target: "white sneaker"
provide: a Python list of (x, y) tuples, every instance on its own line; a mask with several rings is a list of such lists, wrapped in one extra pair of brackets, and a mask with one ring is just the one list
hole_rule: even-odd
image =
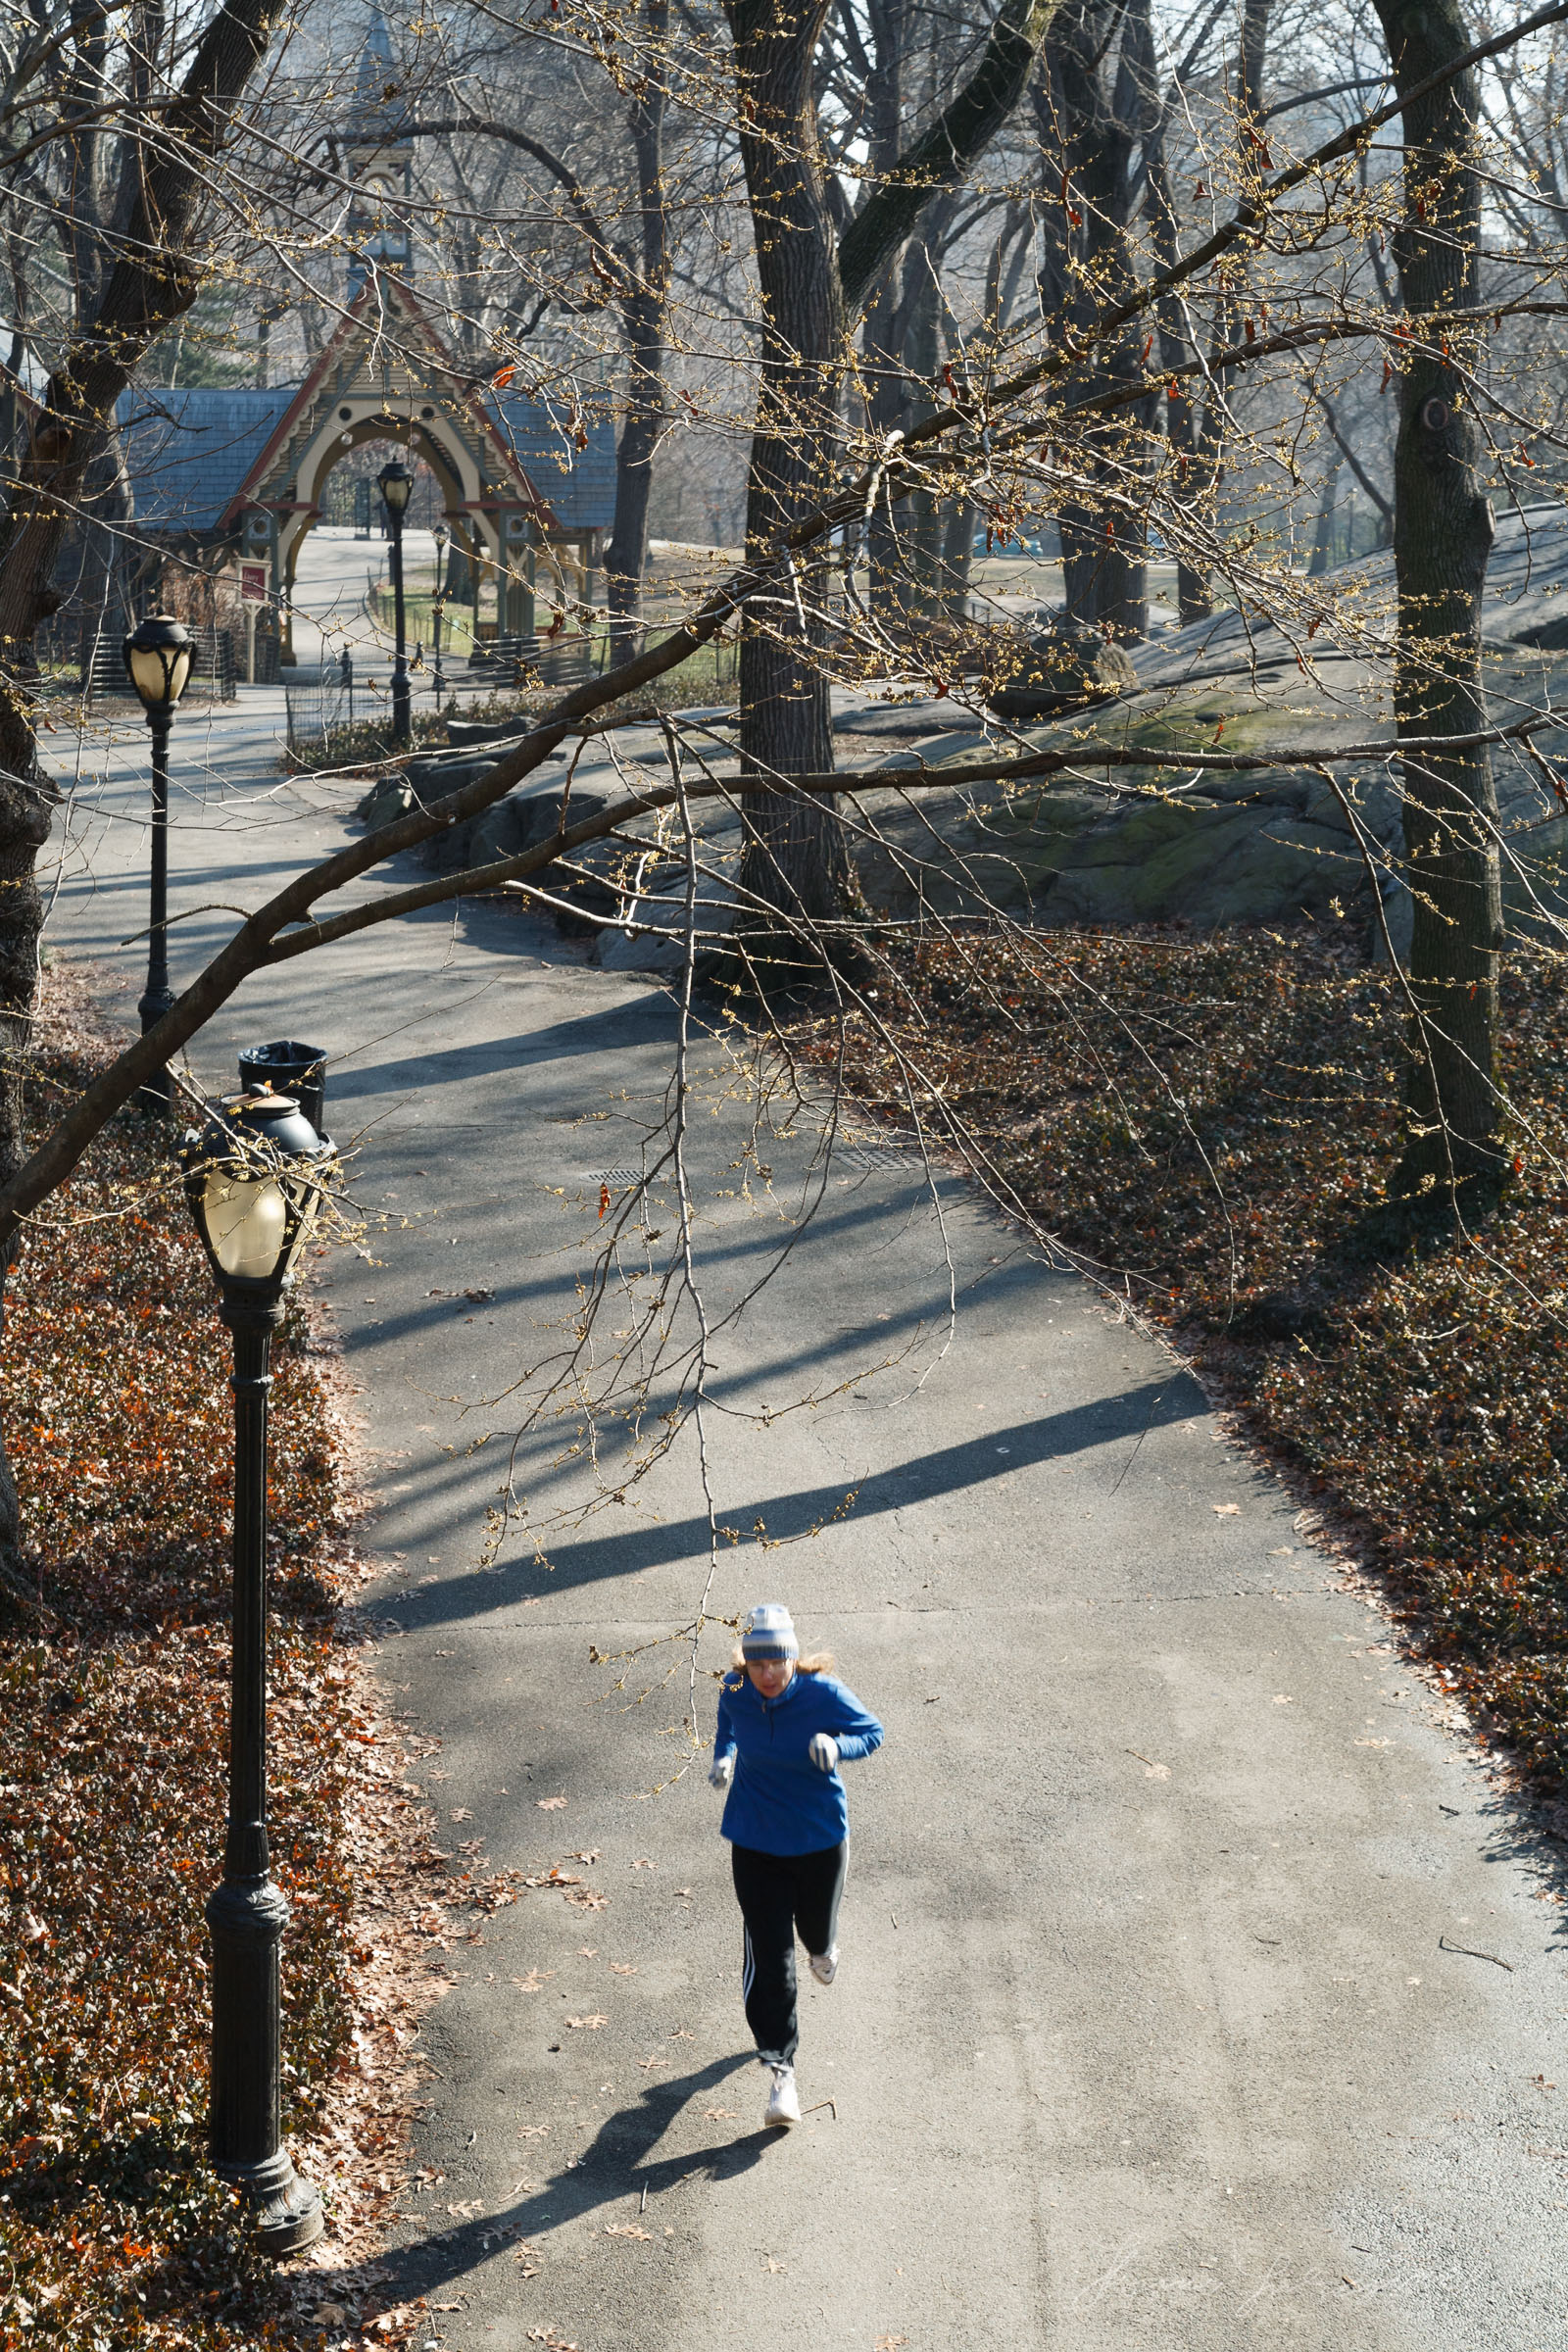
[(838, 1964), (838, 1947), (835, 1942), (825, 1954), (809, 1956), (809, 1968), (815, 1980), (824, 1986), (829, 1985), (834, 1982)]
[(801, 2122), (801, 2109), (793, 2066), (785, 2064), (771, 2067), (772, 2084), (764, 2114), (764, 2127), (789, 2128)]

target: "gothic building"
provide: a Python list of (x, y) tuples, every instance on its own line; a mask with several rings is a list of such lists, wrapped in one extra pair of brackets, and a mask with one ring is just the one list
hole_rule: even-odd
[[(302, 548), (320, 513), (331, 468), (364, 441), (394, 441), (430, 466), (454, 546), (464, 552), (471, 578), (495, 580), (500, 633), (532, 633), (536, 597), (590, 596), (614, 508), (614, 441), (612, 416), (530, 399), (474, 374), (418, 295), (410, 220), (413, 141), (398, 127), (387, 26), (378, 8), (372, 14), (351, 117), (337, 147), (339, 167), (355, 191), (347, 220), (351, 257), (349, 301), (334, 332), (300, 383), (249, 388), (134, 386), (120, 403), (120, 437), (130, 506), (127, 540), (146, 565), (175, 554), (207, 570), (265, 565), (271, 626), (283, 663), (289, 663), (292, 591)], [(103, 615), (103, 634), (116, 634), (117, 616)]]

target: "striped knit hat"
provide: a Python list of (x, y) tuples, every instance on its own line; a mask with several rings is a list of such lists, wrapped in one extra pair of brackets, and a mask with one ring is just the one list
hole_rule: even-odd
[(752, 1609), (743, 1629), (741, 1645), (744, 1658), (750, 1661), (779, 1660), (790, 1661), (799, 1657), (799, 1645), (790, 1612), (780, 1603), (762, 1603)]

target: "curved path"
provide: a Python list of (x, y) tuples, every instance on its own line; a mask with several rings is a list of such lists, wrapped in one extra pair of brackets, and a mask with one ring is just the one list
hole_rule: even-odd
[[(513, 1408), (492, 1398), (557, 1344), (597, 1228), (597, 1171), (627, 1161), (671, 1066), (672, 1008), (659, 991), (595, 971), (534, 922), (479, 906), (367, 936), (248, 989), (198, 1056), (209, 1084), (226, 1082), (237, 1042), (293, 1033), (332, 1047), (334, 1124), (361, 1137), (360, 1197), (384, 1215), (369, 1262), (322, 1265), (381, 1469), (388, 1688), (443, 1748), (424, 1778), (455, 1850), (476, 1838), (494, 1864), (580, 1876), (602, 1908), (533, 1891), (453, 1952), (459, 1986), (428, 2021), (431, 2094), (399, 2278), (437, 2307), (431, 2336), (460, 2352), (568, 2343), (588, 2352), (1543, 2352), (1561, 2343), (1568, 2130), (1557, 2084), (1565, 1989), (1549, 1870), (1390, 1647), (1382, 1618), (1306, 1543), (1286, 1495), (1221, 1437), (1190, 1380), (1069, 1279), (1033, 1262), (959, 1194), (945, 1202), (961, 1312), (943, 1353), (948, 1276), (938, 1222), (908, 1168), (843, 1161), (784, 1271), (717, 1348), (724, 1406), (822, 1401), (771, 1424), (715, 1414), (714, 1500), (743, 1540), (720, 1545), (712, 1607), (779, 1595), (889, 1726), (885, 1749), (853, 1777), (854, 1855), (837, 1985), (806, 1992), (802, 2130), (766, 2136), (738, 2007), (739, 1940), (712, 1799), (700, 1771), (666, 1787), (684, 1685), (673, 1646), (638, 1658), (622, 1694), (588, 1657), (657, 1641), (690, 1614), (708, 1573), (706, 1515), (689, 1437), (629, 1503), (484, 1562)], [(255, 704), (177, 738), (176, 906), (247, 902), (301, 857), (342, 836), (330, 804), (257, 770)], [(52, 938), (134, 973), (142, 747), (127, 738), (74, 804)], [(740, 1295), (787, 1229), (807, 1146), (773, 1145), (773, 1192), (737, 1193), (739, 1108), (694, 1130), (704, 1281), (715, 1313)], [(587, 1496), (562, 1423), (517, 1467), (536, 1513)], [(207, 914), (175, 933), (183, 965), (225, 918)]]

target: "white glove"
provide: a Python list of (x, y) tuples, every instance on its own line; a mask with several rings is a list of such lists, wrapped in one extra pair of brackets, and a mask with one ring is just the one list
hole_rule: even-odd
[(733, 1779), (735, 1764), (734, 1751), (715, 1759), (710, 1768), (709, 1778), (710, 1786), (718, 1791), (728, 1790)]
[(838, 1765), (840, 1752), (837, 1741), (828, 1734), (819, 1732), (811, 1738), (808, 1751), (810, 1762), (819, 1770), (825, 1773), (832, 1773)]

